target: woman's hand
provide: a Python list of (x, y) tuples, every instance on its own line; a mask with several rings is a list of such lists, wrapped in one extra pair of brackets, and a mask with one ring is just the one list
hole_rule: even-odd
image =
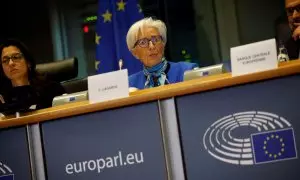
[(5, 119), (5, 115), (1, 113), (0, 114), (0, 120), (1, 120)]
[(0, 95), (0, 101), (3, 105), (5, 103), (4, 99), (2, 95)]

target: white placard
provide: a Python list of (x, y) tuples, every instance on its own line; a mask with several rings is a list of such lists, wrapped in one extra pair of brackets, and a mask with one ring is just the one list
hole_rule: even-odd
[(97, 75), (91, 76), (88, 77), (88, 89), (89, 101), (90, 103), (94, 103), (101, 102), (109, 100), (121, 98), (130, 96), (129, 95), (128, 73), (127, 69), (123, 69), (125, 70), (116, 71)]
[(231, 58), (232, 76), (237, 76), (256, 72), (263, 71), (264, 71), (277, 68), (278, 66), (277, 56), (276, 43), (275, 39), (270, 39), (272, 40), (268, 40), (254, 43), (237, 47), (231, 48)]

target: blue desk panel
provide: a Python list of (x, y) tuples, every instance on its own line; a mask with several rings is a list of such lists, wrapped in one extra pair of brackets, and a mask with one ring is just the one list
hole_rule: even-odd
[(143, 104), (82, 115), (44, 123), (41, 125), (43, 137), (46, 165), (48, 180), (56, 180), (60, 179), (67, 180), (83, 180), (87, 179), (92, 180), (104, 179), (107, 180), (122, 180), (126, 179), (135, 180), (163, 180), (167, 179), (167, 175), (161, 131), (158, 107), (156, 102)]
[(25, 127), (19, 127), (12, 129), (0, 129), (0, 141), (1, 145), (0, 152), (0, 180), (31, 180), (31, 172), (29, 152), (27, 141), (27, 132)]
[(300, 76), (289, 76), (287, 77), (264, 81), (206, 92), (184, 96), (176, 98), (176, 101), (181, 134), (181, 139), (188, 180), (217, 180), (221, 179), (236, 180), (264, 180), (268, 179), (277, 180), (300, 180), (300, 161), (298, 157), (300, 141)]

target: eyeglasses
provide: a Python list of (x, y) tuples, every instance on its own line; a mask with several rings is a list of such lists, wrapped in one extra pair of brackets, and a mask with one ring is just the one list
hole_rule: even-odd
[(22, 53), (16, 53), (14, 54), (10, 55), (12, 56), (4, 56), (2, 59), (1, 63), (6, 65), (10, 64), (9, 63), (11, 59), (13, 62), (18, 62), (22, 60), (24, 56), (23, 55)]
[(158, 35), (159, 36), (151, 36), (151, 38), (146, 38), (140, 39), (135, 43), (134, 47), (138, 46), (137, 45), (141, 47), (141, 48), (145, 48), (149, 47), (149, 42), (151, 41), (153, 45), (158, 44), (156, 43), (161, 43), (163, 40), (162, 36)]
[(292, 16), (295, 10), (296, 11), (299, 13), (300, 13), (300, 4), (299, 4), (293, 7), (286, 8), (287, 14), (288, 16)]

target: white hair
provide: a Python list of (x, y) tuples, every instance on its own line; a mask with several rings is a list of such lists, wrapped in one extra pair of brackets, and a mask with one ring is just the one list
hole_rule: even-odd
[(157, 29), (159, 33), (162, 37), (165, 44), (167, 41), (167, 29), (165, 24), (163, 21), (159, 20), (151, 19), (153, 18), (149, 17), (138, 21), (133, 24), (128, 31), (127, 34), (126, 40), (127, 44), (129, 50), (133, 49), (135, 44), (138, 39), (138, 34), (140, 30), (146, 27), (153, 27)]

